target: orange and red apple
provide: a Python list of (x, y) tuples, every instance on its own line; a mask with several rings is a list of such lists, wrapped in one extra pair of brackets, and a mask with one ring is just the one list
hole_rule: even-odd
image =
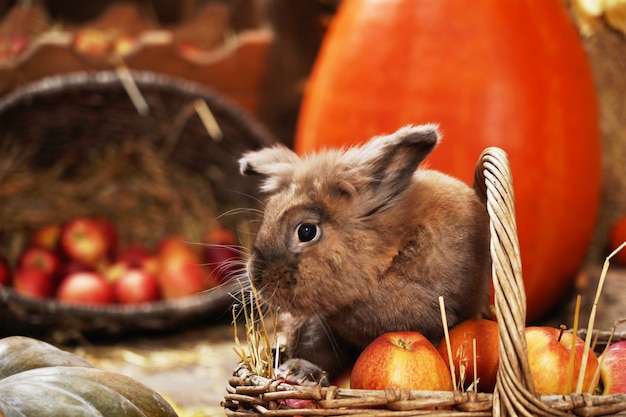
[[(467, 320), (450, 329), (449, 334), (450, 344), (454, 368), (457, 381), (462, 382), (465, 390), (471, 385), (476, 377), (478, 383), (474, 390), (485, 392), (493, 392), (495, 386), (497, 370), (499, 362), (498, 333), (498, 323), (492, 320), (476, 318)], [(438, 350), (445, 362), (449, 366), (448, 354), (446, 341), (444, 338), (438, 346)], [(476, 343), (476, 351), (474, 354), (474, 339)], [(474, 367), (474, 355), (476, 362), (476, 371)]]
[(158, 281), (163, 299), (170, 299), (179, 298), (191, 295), (196, 294), (210, 287), (211, 275), (206, 272), (199, 264), (193, 263), (172, 263), (163, 265), (158, 275)]
[(388, 388), (403, 388), (415, 390), (453, 390), (450, 372), (442, 357), (432, 343), (420, 333), (408, 331), (384, 333), (370, 343), (360, 355), (355, 363), (351, 373), (350, 386), (354, 389), (371, 389), (376, 390)]
[(17, 269), (26, 269), (31, 268), (38, 269), (45, 273), (50, 278), (52, 282), (56, 283), (59, 274), (61, 270), (62, 264), (61, 260), (57, 252), (43, 247), (33, 246), (26, 248), (21, 254), (18, 260)]
[[(567, 394), (575, 391), (581, 366), (584, 347), (584, 341), (570, 332), (546, 326), (533, 326), (525, 328), (525, 333), (530, 369), (536, 391), (543, 394)], [(595, 373), (599, 366), (597, 356), (591, 351), (588, 356), (583, 383), (583, 392), (594, 393), (595, 387), (593, 381)], [(569, 367), (571, 355), (571, 349), (573, 338), (575, 338), (574, 359), (574, 365), (571, 381), (569, 377)]]
[(163, 239), (157, 250), (158, 263), (159, 267), (157, 276), (162, 296), (165, 299), (179, 298), (195, 294), (214, 286), (217, 285), (215, 277), (201, 266), (201, 261), (198, 252), (193, 250), (191, 246), (181, 239), (174, 236)]
[(40, 299), (47, 298), (53, 295), (55, 285), (52, 278), (40, 269), (31, 267), (29, 268), (21, 268), (16, 270), (13, 275), (13, 287), (16, 292), (22, 295)]
[(602, 385), (602, 395), (621, 394), (626, 394), (626, 340), (612, 344), (600, 357), (600, 374)]
[(59, 238), (61, 233), (61, 225), (52, 223), (40, 227), (31, 234), (29, 242), (31, 246), (36, 246), (48, 249), (49, 250), (55, 251), (58, 247)]
[(122, 249), (117, 253), (116, 262), (123, 264), (128, 268), (137, 268), (142, 269), (154, 275), (158, 272), (158, 260), (156, 255), (145, 247), (140, 245), (132, 245)]
[(73, 273), (63, 279), (57, 292), (57, 298), (63, 302), (75, 304), (87, 304), (91, 305), (98, 304), (108, 304), (114, 302), (114, 296), (113, 289), (111, 285), (104, 276), (96, 272), (87, 271)]
[(237, 240), (233, 232), (227, 228), (222, 226), (210, 230), (205, 237), (202, 256), (204, 261), (208, 268), (215, 277), (219, 283), (223, 283), (236, 276), (238, 272), (243, 270), (244, 266), (242, 260), (241, 253), (237, 245)]
[(60, 246), (64, 253), (71, 259), (88, 267), (97, 267), (108, 261), (108, 259), (116, 249), (117, 239), (116, 231), (111, 223), (106, 220), (101, 218), (85, 217), (78, 217), (69, 221), (63, 226), (60, 237)]
[(157, 278), (148, 271), (138, 268), (131, 268), (126, 270), (118, 277), (113, 281), (113, 289), (116, 301), (122, 304), (137, 304), (157, 301), (160, 297), (160, 291)]

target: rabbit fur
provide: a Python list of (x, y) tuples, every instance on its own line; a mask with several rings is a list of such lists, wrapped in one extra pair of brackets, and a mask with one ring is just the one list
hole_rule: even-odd
[(487, 310), (490, 289), (489, 220), (485, 206), (471, 187), (443, 173), (417, 167), (440, 141), (437, 125), (405, 126), (394, 133), (375, 137), (364, 144), (346, 149), (331, 149), (301, 157), (281, 144), (244, 154), (239, 162), (242, 174), (261, 176), (261, 189), (266, 195), (263, 218), (258, 230), (247, 266), (249, 278), (256, 287), (262, 302), (271, 308), (280, 307), (281, 319), (288, 331), (286, 357), (306, 360), (334, 375), (340, 372), (366, 345), (385, 332), (410, 330), (422, 333), (436, 345), (444, 335), (438, 298), (444, 296), (448, 325), (453, 326), (463, 320), (484, 315)]

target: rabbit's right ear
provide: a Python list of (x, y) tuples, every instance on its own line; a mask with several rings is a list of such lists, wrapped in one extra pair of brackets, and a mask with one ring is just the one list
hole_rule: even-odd
[(275, 146), (245, 153), (239, 161), (240, 167), (240, 172), (244, 175), (255, 175), (263, 177), (264, 181), (261, 187), (261, 191), (269, 193), (275, 192), (292, 182), (294, 168), (301, 159), (291, 150), (280, 143)]

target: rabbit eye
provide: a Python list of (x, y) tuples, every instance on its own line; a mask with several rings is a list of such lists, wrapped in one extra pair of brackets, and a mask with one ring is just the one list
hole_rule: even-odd
[(308, 242), (313, 241), (317, 237), (318, 233), (318, 229), (316, 225), (308, 223), (303, 223), (298, 226), (297, 231), (297, 235), (300, 242)]

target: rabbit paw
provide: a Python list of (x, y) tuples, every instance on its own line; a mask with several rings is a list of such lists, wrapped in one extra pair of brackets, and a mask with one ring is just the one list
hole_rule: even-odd
[(304, 359), (295, 358), (287, 360), (280, 365), (277, 370), (277, 377), (290, 384), (308, 386), (313, 386), (318, 385), (325, 386), (329, 386), (329, 382), (327, 373), (316, 365)]

